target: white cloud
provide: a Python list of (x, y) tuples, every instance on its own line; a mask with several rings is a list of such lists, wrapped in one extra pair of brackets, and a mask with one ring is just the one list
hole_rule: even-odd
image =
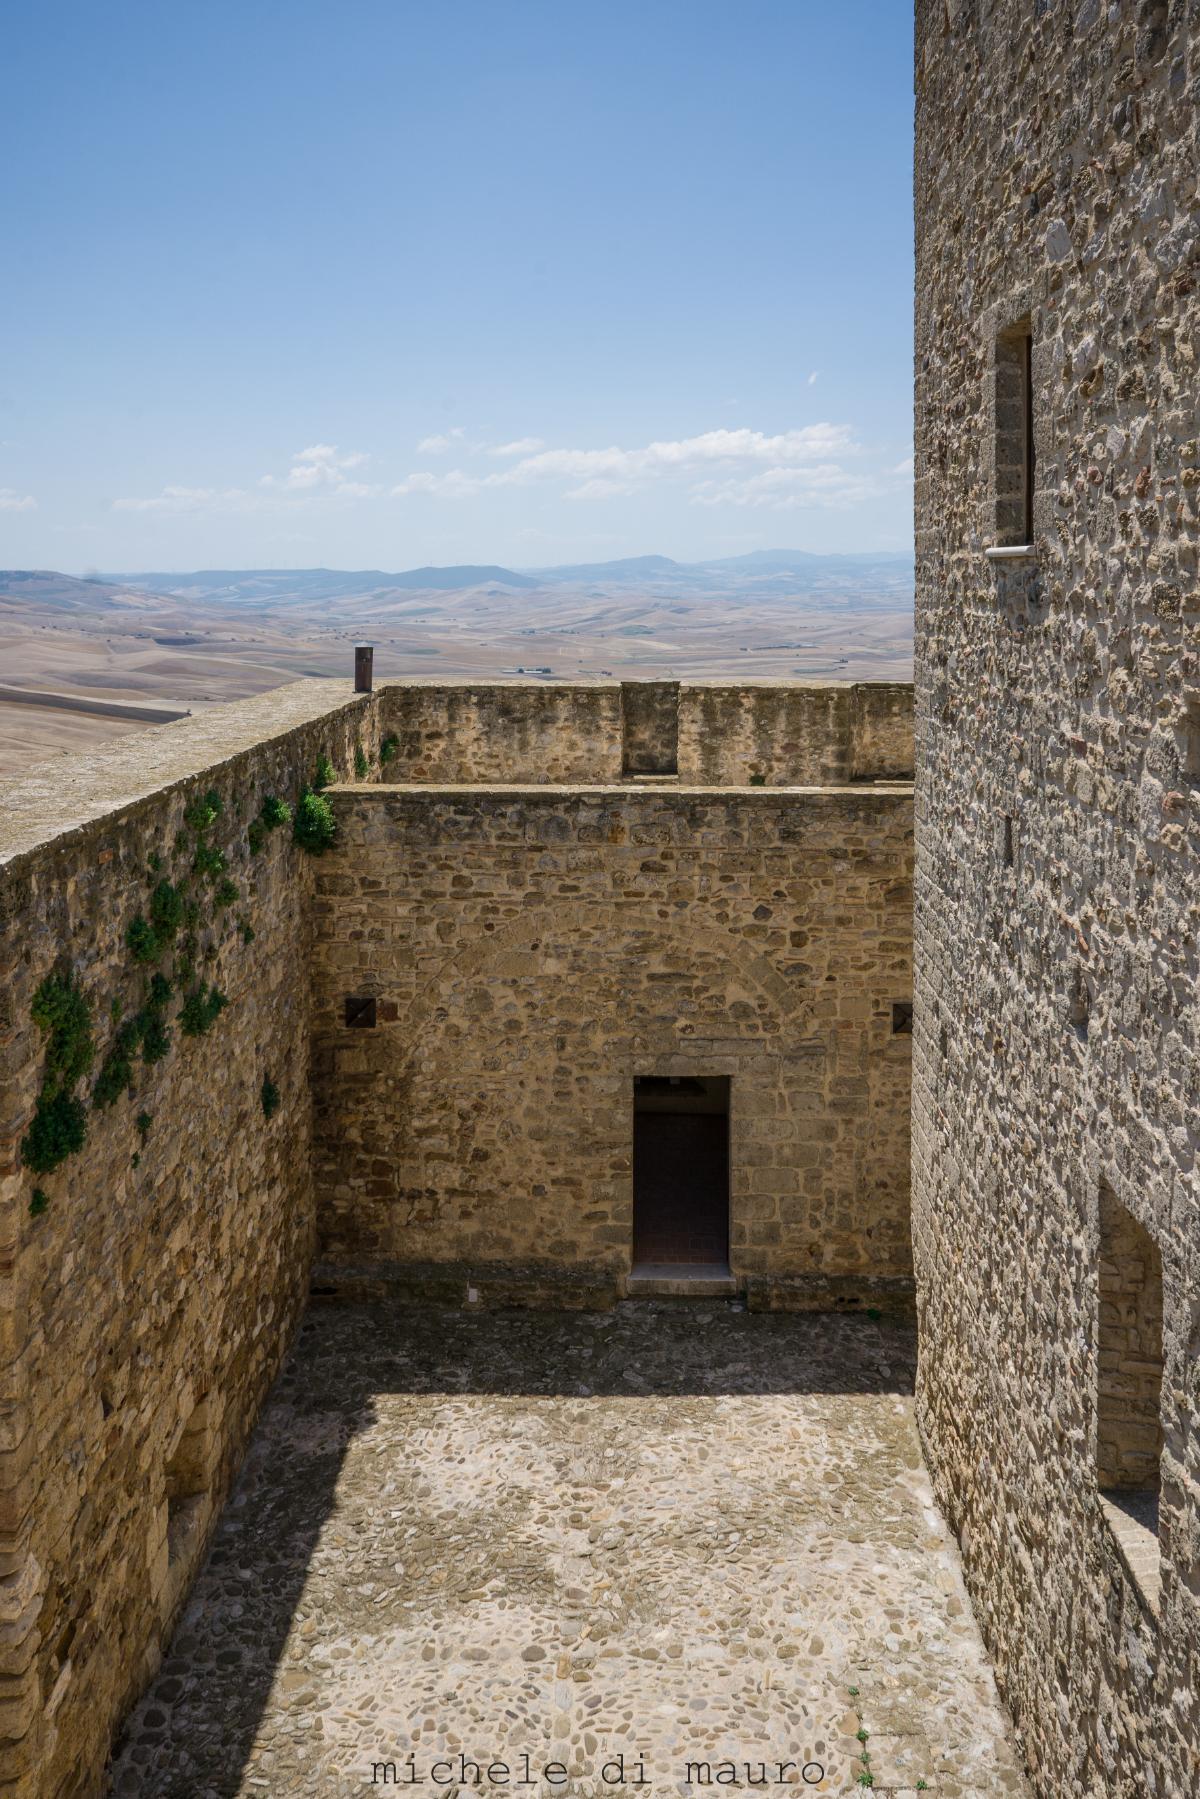
[(316, 444), (296, 454), (286, 477), (262, 476), (260, 486), (296, 492), (327, 490), (349, 497), (366, 497), (378, 490), (371, 485), (346, 480), (345, 471), (359, 467), (370, 459), (362, 452), (341, 454), (335, 445)]
[(482, 479), (465, 474), (462, 470), (455, 469), (443, 474), (426, 471), (414, 472), (392, 488), (391, 493), (396, 497), (419, 494), (452, 499), (471, 497), (478, 493), (482, 487), (491, 484), (491, 478)]
[(627, 495), (636, 490), (632, 482), (602, 477), (586, 480), (579, 486), (566, 491), (565, 498), (573, 500), (597, 500)]
[[(666, 477), (686, 478), (717, 467), (760, 466), (804, 467), (859, 453), (849, 426), (820, 423), (781, 433), (768, 434), (748, 429), (719, 429), (678, 440), (657, 440), (637, 448), (575, 449), (543, 449), (523, 455), (505, 469), (477, 476), (456, 469), (442, 476), (428, 471), (415, 471), (391, 490), (395, 496), (423, 494), (445, 498), (471, 497), (486, 488), (529, 485), (554, 480), (577, 483), (567, 490), (566, 497), (582, 500), (605, 499), (629, 493), (643, 483)], [(519, 446), (507, 446), (515, 454)]]
[(494, 457), (524, 456), (541, 450), (544, 446), (543, 440), (535, 437), (525, 437), (510, 442), (489, 447), (487, 453)]
[(0, 488), (0, 511), (9, 512), (26, 512), (36, 510), (38, 505), (36, 498), (31, 495), (22, 495), (10, 488)]
[(164, 488), (159, 495), (146, 498), (132, 497), (116, 499), (113, 503), (113, 510), (133, 512), (193, 512), (238, 502), (250, 502), (253, 506), (254, 496), (240, 489), (227, 489), (223, 490), (172, 485)]
[(445, 433), (432, 435), (421, 439), (416, 446), (418, 454), (443, 454), (448, 453), (457, 447), (465, 435), (465, 428), (456, 427)]
[(700, 482), (691, 490), (693, 503), (706, 506), (730, 505), (788, 510), (814, 507), (829, 508), (848, 507), (879, 494), (881, 486), (873, 477), (850, 472), (835, 462), (804, 467), (773, 467), (747, 478)]
[(363, 452), (340, 453), (334, 445), (315, 444), (295, 454), (286, 476), (263, 475), (256, 491), (235, 487), (213, 488), (167, 485), (156, 496), (119, 498), (113, 501), (113, 510), (135, 512), (191, 513), (207, 511), (226, 512), (260, 512), (298, 507), (313, 499), (354, 499), (371, 497), (381, 492), (381, 486), (347, 479), (347, 473), (370, 460)]
[(910, 455), (895, 466), (892, 472), (896, 475), (901, 476), (912, 476), (914, 472), (914, 457)]
[(599, 450), (549, 450), (521, 459), (513, 468), (489, 479), (496, 483), (520, 484), (558, 476), (583, 480), (638, 481), (666, 474), (684, 474), (724, 463), (770, 463), (801, 464), (856, 450), (851, 431), (845, 426), (821, 423), (778, 434), (766, 434), (745, 428), (733, 429), (721, 428), (680, 440), (658, 440), (633, 450), (615, 447)]
[(811, 386), (815, 385), (819, 377), (820, 371), (814, 370), (808, 375), (807, 384)]

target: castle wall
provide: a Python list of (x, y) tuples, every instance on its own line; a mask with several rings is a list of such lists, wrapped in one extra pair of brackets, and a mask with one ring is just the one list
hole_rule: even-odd
[(705, 682), (681, 686), (679, 722), (679, 778), (700, 784), (727, 785), (763, 784), (771, 786), (825, 784), (859, 780), (911, 778), (913, 770), (912, 686), (905, 683), (718, 684)]
[(507, 781), (550, 783), (620, 779), (622, 769), (621, 686), (616, 682), (571, 685), (497, 680), (454, 684), (390, 683), (381, 693), (382, 731), (397, 738), (396, 752), (385, 770), (385, 780), (464, 783)]
[[(312, 863), (278, 827), (252, 855), (247, 833), (266, 793), (293, 798), (323, 752), (346, 775), (357, 743), (375, 756), (375, 702), (351, 697), (347, 683), (307, 682), (39, 768), (0, 795), (0, 995), (0, 1197), (4, 1454), (0, 1493), (0, 1564), (5, 1606), (0, 1644), (0, 1789), (18, 1796), (98, 1793), (111, 1730), (150, 1674), (306, 1297), (313, 1240), (306, 985), (303, 971)], [(45, 976), (71, 971), (87, 1000), (97, 1053), (70, 1091), (85, 1107), (85, 1144), (51, 1172), (36, 1172), (23, 1156), (46, 1072), (46, 1042), (30, 1013)], [(163, 1012), (170, 1047), (150, 1065), (135, 1040), (128, 1073), (133, 1085), (100, 1110), (92, 1099), (120, 1031), (144, 1013), (153, 974), (171, 977), (175, 989)], [(133, 961), (126, 933), (163, 879), (197, 903), (194, 979), (178, 978), (190, 925), (149, 962)], [(187, 810), (211, 789), (223, 807), (201, 838), (228, 866), (205, 879), (189, 875), (198, 840)], [(228, 1001), (206, 1034), (186, 1037), (179, 1016), (183, 991), (217, 985)], [(263, 1079), (277, 1088), (277, 1110), (264, 1115)], [(222, 878), (236, 886), (236, 898), (217, 904)]]
[[(672, 683), (571, 690), (383, 690), (356, 697), (343, 682), (304, 682), (37, 768), (0, 791), (0, 1233), (3, 1243), (0, 1511), (0, 1789), (20, 1796), (98, 1793), (111, 1732), (154, 1668), (309, 1291), (321, 1187), (321, 1284), (437, 1297), (609, 1303), (629, 1269), (632, 1080), (636, 1074), (725, 1074), (732, 1082), (733, 1265), (753, 1304), (907, 1308), (911, 1303), (907, 1181), (909, 1036), (894, 1034), (892, 1007), (910, 996), (911, 787), (905, 783), (814, 788), (688, 787), (669, 774), (688, 700)], [(339, 844), (309, 858), (263, 804), (295, 798), (328, 757)], [(794, 718), (772, 693), (776, 765), (794, 755)], [(434, 764), (492, 784), (438, 788), (411, 778)], [(347, 1024), (346, 999), (375, 999), (374, 1030)], [(567, 767), (608, 785), (549, 785)], [(499, 785), (514, 767), (537, 770), (538, 785)]]
[[(921, 1346), (918, 1413), (937, 1494), (962, 1542), (967, 1579), (996, 1671), (1045, 1799), (1154, 1793), (1181, 1799), (1200, 1790), (1200, 1209), (1195, 1150), (1200, 1132), (1200, 758), (1196, 370), (1200, 300), (1195, 149), (1200, 10), (1196, 3), (1030, 5), (1027, 0), (919, 1), (917, 51), (917, 841), (913, 1203)], [(1102, 1497), (1097, 1418), (1101, 1398), (1144, 1461), (1161, 1472), (1159, 1548)], [(989, 545), (1018, 551), (1024, 534), (1021, 338), (1032, 339), (1034, 557), (987, 558)], [(1151, 1240), (1152, 1250), (1101, 1253), (1105, 1214), (1130, 1218), (1105, 1243)], [(1144, 1390), (1158, 1381), (1159, 1333), (1163, 1366), (1156, 1433)]]
[(912, 686), (892, 682), (845, 683), (597, 682), (573, 684), (497, 680), (466, 684), (396, 683), (381, 692), (382, 731), (397, 740), (383, 777), (389, 782), (566, 784), (611, 782), (644, 774), (673, 775), (698, 786), (825, 785), (857, 780), (908, 779), (912, 774)]
[[(910, 1276), (908, 1177), (909, 1037), (893, 1033), (893, 1003), (909, 999), (911, 790), (901, 786), (802, 791), (665, 788), (367, 788), (338, 790), (339, 849), (318, 869), (313, 971), (314, 1087), (321, 1282), (343, 1288), (350, 1278), (514, 1295), (611, 1300), (631, 1266), (633, 1078), (647, 1073), (731, 1076), (731, 1265), (758, 1303), (871, 1305), (905, 1300)], [(375, 1029), (348, 1024), (345, 1002), (374, 997)]]

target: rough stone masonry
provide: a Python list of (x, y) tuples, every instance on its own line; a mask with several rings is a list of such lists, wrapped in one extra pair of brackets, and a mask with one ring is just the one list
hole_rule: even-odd
[(937, 1494), (961, 1540), (971, 1596), (1044, 1799), (1200, 1793), (1200, 1008), (1200, 603), (1198, 597), (1200, 234), (1197, 189), (1200, 4), (1179, 0), (921, 0), (917, 7), (917, 834), (913, 1205), (920, 1327), (919, 1418)]
[(353, 695), (348, 684), (312, 681), (147, 732), (5, 785), (0, 856), (4, 1008), (0, 1041), (0, 1219), (3, 1247), (0, 1542), (0, 1791), (28, 1799), (99, 1792), (112, 1731), (155, 1671), (307, 1298), (319, 1231), (318, 1286), (435, 1300), (607, 1306), (625, 1289), (631, 1256), (630, 1151), (635, 1077), (698, 1073), (730, 1080), (730, 1281), (760, 1306), (902, 1312), (911, 1306), (908, 1194), (909, 1053), (911, 869), (911, 689), (889, 685), (799, 687), (412, 685)]

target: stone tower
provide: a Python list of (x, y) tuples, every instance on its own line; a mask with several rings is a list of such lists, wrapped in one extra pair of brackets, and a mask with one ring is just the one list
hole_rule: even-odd
[(917, 819), (914, 1218), (921, 1336), (920, 1418), (938, 1494), (959, 1537), (979, 1618), (1043, 1795), (1193, 1794), (1200, 1790), (1200, 1036), (1200, 594), (1198, 587), (1200, 228), (1196, 199), (1200, 5), (1188, 0), (918, 0), (916, 53)]

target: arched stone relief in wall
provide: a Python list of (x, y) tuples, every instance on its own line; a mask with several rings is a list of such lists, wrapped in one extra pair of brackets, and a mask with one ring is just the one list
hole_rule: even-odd
[(684, 1070), (733, 1076), (735, 1167), (740, 1143), (750, 1148), (764, 1115), (775, 1119), (786, 1107), (797, 1045), (813, 1036), (807, 993), (782, 977), (768, 958), (726, 932), (689, 930), (686, 941), (633, 924), (615, 941), (607, 908), (593, 920), (560, 925), (545, 914), (516, 921), (461, 953), (449, 954), (397, 1022), (410, 1118), (393, 1120), (402, 1189), (414, 1202), (404, 1208), (406, 1246), (435, 1256), (450, 1251), (586, 1261), (627, 1259), (630, 1225), (633, 1078), (636, 1074)]
[[(637, 925), (630, 930), (631, 943), (616, 951), (611, 945), (611, 913), (604, 907), (590, 931), (589, 949), (604, 941), (604, 955), (644, 980), (646, 968), (686, 976), (701, 952), (709, 952), (722, 970), (728, 992), (739, 987), (756, 995), (768, 1011), (787, 1019), (793, 1029), (804, 1031), (811, 1021), (811, 995), (805, 986), (783, 977), (770, 958), (754, 950), (733, 931), (723, 932), (688, 924), (685, 938), (676, 939), (668, 927), (656, 932)], [(549, 939), (557, 942), (565, 953), (583, 935), (581, 926), (557, 927), (543, 911), (535, 917), (523, 918), (449, 954), (401, 1014), (401, 1024), (412, 1045), (436, 1014), (440, 997), (452, 983), (462, 985), (473, 979), (480, 985), (489, 978), (500, 980), (535, 977), (540, 981), (555, 979), (554, 957), (543, 949)]]

